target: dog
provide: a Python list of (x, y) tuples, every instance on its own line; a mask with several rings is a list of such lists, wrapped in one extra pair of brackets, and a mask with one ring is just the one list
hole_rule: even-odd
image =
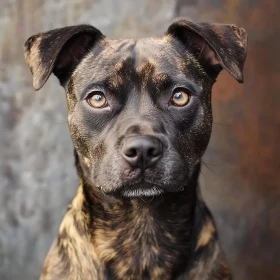
[(199, 192), (198, 179), (202, 157), (210, 139), (212, 124), (211, 90), (220, 71), (225, 68), (238, 82), (243, 83), (243, 70), (247, 49), (247, 35), (244, 29), (235, 25), (210, 23), (196, 23), (184, 18), (173, 22), (162, 37), (133, 40), (109, 40), (97, 29), (89, 25), (72, 26), (53, 30), (30, 37), (25, 44), (25, 57), (33, 76), (33, 86), (35, 90), (41, 89), (53, 72), (65, 90), (68, 107), (68, 123), (74, 146), (75, 161), (80, 181), (80, 186), (60, 226), (58, 235), (47, 256), (40, 280), (66, 279), (102, 280), (149, 279), (205, 280), (232, 279), (231, 273), (220, 245), (214, 221)]

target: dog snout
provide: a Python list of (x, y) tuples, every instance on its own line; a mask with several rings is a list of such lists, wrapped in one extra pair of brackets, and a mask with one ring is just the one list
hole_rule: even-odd
[(163, 152), (162, 144), (160, 140), (155, 137), (151, 136), (136, 136), (134, 137), (130, 137), (125, 140), (122, 151), (122, 155), (127, 163), (131, 166), (135, 168), (140, 168), (144, 170), (156, 164), (161, 157)]

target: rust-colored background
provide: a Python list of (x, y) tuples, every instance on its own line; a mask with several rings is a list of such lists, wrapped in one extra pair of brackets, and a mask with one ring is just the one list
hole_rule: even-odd
[(54, 28), (81, 23), (91, 23), (112, 38), (139, 37), (163, 34), (174, 17), (185, 16), (197, 21), (213, 21), (240, 25), (247, 30), (249, 39), (248, 57), (245, 64), (244, 85), (238, 84), (230, 75), (223, 71), (213, 89), (213, 103), (214, 123), (211, 141), (204, 158), (204, 165), (200, 181), (205, 199), (215, 217), (223, 247), (236, 280), (280, 280), (280, 150), (278, 146), (280, 139), (280, 61), (279, 57), (280, 41), (280, 1), (274, 0), (145, 0), (141, 1), (123, 0), (83, 0), (77, 1), (59, 0), (2, 0), (0, 11), (0, 280), (27, 279), (38, 279), (44, 258), (55, 235), (63, 215), (77, 188), (77, 180), (72, 152), (72, 146), (67, 126), (66, 101), (62, 90), (53, 76), (38, 94), (33, 92), (30, 72), (23, 59), (23, 43), (31, 35)]
[[(250, 279), (255, 280), (280, 279), (280, 151), (279, 147), (280, 135), (280, 60), (278, 56), (280, 45), (280, 1), (238, 1), (216, 1), (216, 6), (208, 4), (199, 5), (200, 17), (206, 17), (221, 22), (233, 22), (247, 29), (249, 39), (247, 60), (245, 66), (245, 81), (243, 85), (238, 85), (229, 74), (223, 72), (214, 87), (213, 94), (214, 129), (210, 145), (204, 159), (206, 165), (201, 180), (205, 196), (210, 207), (215, 215), (223, 245), (234, 273), (235, 279)], [(182, 8), (189, 1), (181, 1), (179, 5), (180, 15), (184, 15)]]

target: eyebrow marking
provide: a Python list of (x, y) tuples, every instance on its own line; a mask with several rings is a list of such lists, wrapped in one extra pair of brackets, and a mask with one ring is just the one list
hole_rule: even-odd
[(166, 84), (170, 82), (170, 80), (169, 76), (165, 73), (161, 73), (156, 75), (155, 74), (152, 78), (152, 82), (156, 85), (154, 86), (159, 86), (163, 84)]
[(142, 89), (146, 88), (148, 81), (155, 69), (155, 65), (149, 61), (147, 60), (145, 61), (143, 61), (136, 69), (136, 73), (137, 75), (140, 79), (141, 87)]
[(119, 89), (123, 84), (123, 80), (122, 75), (116, 74), (115, 75), (108, 77), (106, 81), (106, 86), (110, 89)]
[(158, 93), (171, 87), (172, 82), (169, 76), (165, 73), (159, 73), (161, 74), (157, 74), (153, 76), (152, 75), (151, 83), (153, 88), (155, 88), (157, 93)]
[(172, 91), (177, 88), (185, 88), (189, 90), (194, 93), (198, 93), (201, 92), (202, 88), (201, 88), (195, 83), (188, 79), (173, 80), (168, 74), (164, 73), (160, 73), (158, 74), (157, 74), (152, 77), (152, 81), (153, 87), (154, 87), (159, 91), (165, 90), (169, 88)]
[(119, 62), (115, 65), (114, 69), (115, 71), (116, 72), (121, 72), (124, 66), (124, 60), (123, 60)]

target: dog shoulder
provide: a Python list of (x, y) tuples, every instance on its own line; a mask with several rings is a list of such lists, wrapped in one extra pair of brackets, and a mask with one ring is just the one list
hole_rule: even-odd
[(40, 277), (40, 280), (44, 280), (73, 279), (70, 275), (70, 264), (69, 259), (67, 255), (63, 250), (59, 250), (58, 242), (57, 238), (53, 243), (51, 248), (46, 258), (44, 263), (44, 267)]
[(231, 280), (232, 278), (225, 256), (220, 246), (218, 234), (214, 220), (212, 216), (207, 207), (203, 201), (199, 192), (198, 195), (198, 201), (196, 209), (196, 224), (194, 229), (195, 233), (195, 237), (193, 241), (193, 252), (189, 264), (187, 271), (187, 279), (194, 280), (208, 279), (211, 280)]
[(59, 229), (58, 235), (53, 243), (45, 261), (43, 270), (41, 275), (40, 280), (46, 280), (65, 279), (69, 280), (86, 279), (101, 279), (99, 276), (102, 271), (102, 267), (95, 253), (93, 246), (90, 241), (90, 236), (85, 226), (85, 220), (86, 218), (79, 207), (80, 203), (79, 202), (81, 198), (79, 190), (78, 192), (64, 217)]

